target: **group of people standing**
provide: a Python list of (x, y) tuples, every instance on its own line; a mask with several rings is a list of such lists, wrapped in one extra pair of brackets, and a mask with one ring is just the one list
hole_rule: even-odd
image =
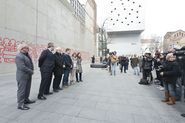
[(103, 63), (106, 63), (108, 65), (109, 69), (110, 75), (114, 75), (115, 77), (116, 73), (116, 69), (118, 65), (122, 74), (123, 71), (123, 67), (124, 68), (124, 72), (125, 74), (128, 69), (129, 64), (129, 60), (128, 57), (122, 56), (117, 56), (117, 52), (115, 50), (114, 52), (110, 52), (108, 58), (105, 58), (103, 61)]
[(104, 61), (106, 61), (106, 62), (109, 67), (109, 69), (110, 75), (114, 75), (115, 77), (116, 73), (116, 68), (118, 60), (118, 57), (116, 52), (115, 51), (110, 53), (109, 52), (109, 56), (107, 59), (106, 57)]
[(122, 73), (123, 72), (123, 68), (124, 68), (124, 72), (125, 74), (128, 69), (129, 64), (129, 60), (128, 57), (124, 56), (120, 56), (118, 57), (119, 61), (118, 59), (118, 64), (120, 64), (120, 72)]
[[(149, 53), (145, 53), (142, 60), (142, 70), (143, 76), (139, 83), (140, 84), (147, 85), (151, 83), (152, 82), (159, 84), (159, 89), (164, 92), (165, 98), (161, 101), (166, 103), (169, 105), (174, 105), (177, 100), (181, 100), (181, 92), (178, 92), (178, 89), (177, 84), (179, 87), (179, 80), (181, 78), (181, 74), (180, 67), (177, 62), (176, 56), (171, 52), (168, 53), (164, 55), (160, 53), (157, 50), (154, 57)], [(156, 72), (156, 77), (157, 78), (153, 79), (152, 70), (155, 70)], [(182, 81), (180, 82), (181, 83), (182, 83)]]
[(124, 70), (124, 74), (125, 72), (126, 74), (129, 67), (129, 63), (131, 60), (131, 66), (134, 70), (134, 74), (140, 75), (139, 74), (139, 68), (137, 67), (139, 67), (138, 63), (139, 65), (139, 60), (136, 56), (135, 54), (134, 57), (129, 59), (129, 57), (123, 55), (121, 56), (117, 56), (117, 52), (115, 50), (114, 52), (110, 52), (108, 57), (106, 57), (103, 61), (103, 63), (106, 63), (109, 69), (110, 75), (114, 75), (115, 77), (116, 73), (116, 69), (118, 65), (120, 70), (120, 71), (122, 74)]
[[(81, 54), (80, 52), (76, 53), (74, 52), (71, 57), (71, 49), (67, 48), (63, 54), (61, 47), (60, 49), (60, 47), (55, 48), (53, 43), (48, 43), (47, 49), (43, 50), (39, 58), (38, 63), (40, 69), (41, 77), (41, 81), (39, 91), (37, 98), (40, 100), (46, 100), (46, 99), (45, 95), (49, 95), (54, 94), (50, 91), (50, 87), (53, 79), (53, 92), (59, 92), (59, 90), (63, 90), (63, 87), (67, 87), (72, 84), (75, 83), (75, 79), (76, 77), (76, 82), (82, 82), (82, 59)], [(29, 97), (31, 86), (32, 75), (34, 74), (34, 68), (32, 60), (29, 54), (29, 46), (25, 44), (21, 44), (19, 47), (19, 51), (20, 51), (16, 56), (15, 62), (16, 64), (17, 69), (16, 74), (16, 78), (18, 87), (17, 94), (18, 109), (22, 110), (26, 110), (31, 109), (25, 104), (31, 104), (36, 102), (31, 100), (30, 101)], [(56, 50), (55, 54), (54, 50)]]

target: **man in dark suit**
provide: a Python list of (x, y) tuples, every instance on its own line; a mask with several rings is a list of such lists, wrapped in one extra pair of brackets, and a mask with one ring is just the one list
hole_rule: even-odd
[(34, 67), (33, 66), (32, 60), (28, 53), (29, 51), (29, 47), (25, 44), (21, 44), (19, 47), (20, 52), (16, 55), (15, 61), (17, 69), (16, 73), (17, 87), (18, 85), (17, 95), (18, 109), (23, 110), (29, 110), (30, 108), (24, 104), (30, 104), (36, 102), (34, 101), (29, 100), (30, 91), (31, 87), (31, 83), (33, 72)]
[(59, 47), (56, 48), (56, 53), (54, 54), (55, 56), (55, 62), (54, 75), (53, 86), (53, 90), (54, 92), (58, 92), (58, 91), (63, 89), (61, 87), (60, 89), (61, 78), (62, 80), (63, 68), (63, 61), (64, 63), (63, 59), (63, 55), (61, 53), (61, 48)]
[(52, 43), (48, 43), (48, 48), (42, 52), (39, 58), (39, 65), (41, 73), (41, 80), (39, 92), (38, 97), (38, 99), (43, 100), (47, 99), (46, 98), (44, 95), (44, 94), (47, 95), (53, 94), (49, 91), (50, 89), (50, 88), (52, 77), (53, 70), (55, 66), (55, 57), (53, 53), (52, 52), (54, 49), (54, 44)]
[(68, 48), (67, 47), (64, 57), (64, 66), (63, 64), (64, 71), (63, 84), (64, 86), (68, 86), (68, 81), (70, 70), (72, 69), (73, 65), (72, 60), (70, 56), (70, 54), (71, 50)]

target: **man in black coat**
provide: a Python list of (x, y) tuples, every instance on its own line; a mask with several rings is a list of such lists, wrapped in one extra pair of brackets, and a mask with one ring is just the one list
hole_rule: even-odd
[(63, 54), (61, 54), (61, 48), (59, 47), (56, 48), (56, 53), (54, 54), (55, 56), (55, 62), (54, 75), (53, 86), (53, 90), (54, 92), (58, 92), (58, 90), (62, 90), (62, 88), (60, 88), (61, 78), (62, 80), (63, 68), (63, 63), (64, 65), (63, 61), (64, 62), (63, 58)]
[(52, 73), (55, 66), (55, 57), (53, 53), (52, 52), (54, 49), (54, 44), (52, 43), (48, 43), (48, 48), (41, 53), (39, 60), (39, 65), (41, 73), (41, 80), (39, 92), (38, 97), (38, 99), (43, 100), (44, 100), (47, 98), (43, 96), (45, 95), (43, 94), (48, 95), (53, 93), (49, 92), (50, 87), (52, 78)]
[(64, 56), (64, 66), (63, 64), (64, 71), (63, 84), (64, 86), (68, 86), (68, 82), (69, 74), (71, 70), (73, 67), (72, 58), (71, 60), (70, 54), (71, 50), (68, 48), (67, 47), (66, 52)]

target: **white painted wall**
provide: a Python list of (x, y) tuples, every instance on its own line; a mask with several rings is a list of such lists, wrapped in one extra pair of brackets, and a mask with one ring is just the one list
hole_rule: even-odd
[(110, 35), (109, 36), (110, 39), (108, 39), (112, 42), (109, 44), (108, 45), (108, 49), (110, 49), (110, 53), (112, 51), (116, 51), (118, 55), (125, 55), (140, 54), (141, 52), (140, 36), (140, 33), (130, 33), (132, 34), (126, 33), (120, 33), (116, 34)]
[[(8, 62), (10, 63), (4, 61), (4, 56), (5, 52), (9, 54), (8, 58), (12, 57), (15, 58), (15, 56), (10, 56), (10, 54), (16, 55), (16, 51), (4, 51), (7, 45), (3, 44), (4, 40), (7, 39), (5, 42), (7, 43), (16, 40), (17, 44), (22, 41), (26, 42), (31, 45), (33, 49), (31, 52), (34, 57), (35, 66), (37, 66), (37, 60), (43, 48), (46, 48), (47, 42), (54, 42), (55, 46), (59, 46), (65, 48), (70, 48), (78, 51), (83, 52), (84, 56), (86, 59), (90, 56), (95, 53), (95, 34), (91, 30), (92, 22), (88, 22), (85, 24), (81, 24), (78, 20), (74, 15), (74, 9), (70, 5), (67, 0), (0, 0), (0, 70), (6, 70), (1, 72), (6, 72), (15, 71), (15, 66), (14, 62)], [(11, 46), (11, 48), (15, 48), (18, 46)], [(37, 1), (38, 3), (38, 11), (37, 8)], [(91, 16), (94, 17), (94, 14)], [(89, 19), (86, 21), (90, 21)]]

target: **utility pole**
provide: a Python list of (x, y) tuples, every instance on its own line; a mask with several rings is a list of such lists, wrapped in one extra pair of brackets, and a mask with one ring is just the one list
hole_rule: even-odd
[(105, 57), (107, 54), (107, 39), (106, 30), (104, 29), (105, 23), (110, 17), (109, 17), (105, 19), (102, 26), (100, 30), (101, 38), (101, 47), (102, 57)]

